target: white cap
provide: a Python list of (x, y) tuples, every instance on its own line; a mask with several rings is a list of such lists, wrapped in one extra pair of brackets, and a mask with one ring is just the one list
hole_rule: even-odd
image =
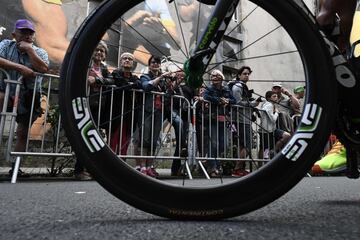
[(282, 83), (280, 82), (275, 82), (271, 85), (273, 85), (273, 87), (280, 87), (281, 88), (282, 87)]

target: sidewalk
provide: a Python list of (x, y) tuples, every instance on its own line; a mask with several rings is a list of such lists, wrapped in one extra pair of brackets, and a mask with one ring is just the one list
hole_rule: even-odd
[[(48, 174), (47, 168), (43, 167), (44, 168), (36, 167), (33, 168), (29, 167), (21, 167), (21, 170), (25, 172), (25, 173), (32, 174), (40, 175), (41, 174)], [(9, 171), (12, 168), (8, 167), (0, 167), (0, 175), (7, 175)], [(68, 172), (72, 171), (72, 168), (66, 168), (65, 170), (64, 168), (64, 173), (68, 173)]]
[[(30, 176), (28, 177), (18, 177), (19, 180), (51, 180), (75, 180), (75, 179), (72, 173), (73, 172), (73, 168), (65, 168), (61, 176), (56, 176), (54, 177), (49, 175), (48, 169), (44, 167), (42, 168), (31, 168), (21, 167), (21, 170), (25, 173), (30, 174)], [(9, 176), (10, 167), (0, 167), (0, 182), (3, 181), (9, 181), (11, 180), (11, 176)], [(166, 178), (171, 177), (171, 170), (169, 169), (156, 169), (159, 174), (160, 174), (160, 178)]]
[[(21, 167), (21, 170), (25, 172), (25, 173), (34, 174), (48, 174), (48, 172), (47, 168), (43, 167), (44, 168), (37, 167), (39, 168), (27, 168)], [(9, 167), (0, 167), (0, 175), (8, 174), (8, 173), (11, 168)], [(162, 175), (170, 175), (170, 169), (155, 169)], [(66, 168), (63, 170), (65, 174), (70, 172), (73, 171), (73, 168)]]

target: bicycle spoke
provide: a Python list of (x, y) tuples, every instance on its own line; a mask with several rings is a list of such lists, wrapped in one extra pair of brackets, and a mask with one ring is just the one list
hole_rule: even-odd
[(221, 64), (235, 62), (249, 60), (251, 60), (265, 58), (277, 56), (290, 54), (294, 53), (298, 53), (298, 50), (294, 50), (290, 51), (276, 53), (268, 54), (256, 56), (252, 56), (236, 59), (238, 60), (225, 60), (222, 62), (217, 63), (213, 63), (209, 64), (209, 66)]
[[(260, 41), (274, 32), (280, 28), (281, 28), (281, 25), (280, 25), (272, 29), (254, 41), (250, 43), (234, 54), (231, 56), (235, 56)], [(226, 59), (224, 61), (220, 62), (214, 66), (212, 68), (208, 69), (206, 73), (208, 73), (220, 65), (224, 63), (225, 63)], [(231, 57), (226, 58), (228, 59)]]
[(182, 38), (185, 50), (184, 56), (185, 54), (186, 58), (189, 58), (189, 52), (187, 42), (185, 38), (185, 36), (182, 24), (181, 23), (179, 13), (178, 7), (176, 1), (174, 1), (175, 10), (177, 19), (179, 24), (180, 30), (180, 31)]

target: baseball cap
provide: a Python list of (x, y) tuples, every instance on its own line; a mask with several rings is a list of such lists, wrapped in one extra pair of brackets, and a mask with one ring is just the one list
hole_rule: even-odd
[(295, 93), (297, 93), (304, 92), (305, 88), (302, 86), (298, 86), (294, 88), (293, 91)]
[(280, 87), (281, 88), (282, 87), (282, 83), (280, 82), (275, 82), (271, 85), (273, 85), (273, 87)]
[(16, 21), (15, 25), (15, 29), (29, 29), (35, 32), (35, 30), (34, 26), (32, 22), (26, 19), (20, 19)]

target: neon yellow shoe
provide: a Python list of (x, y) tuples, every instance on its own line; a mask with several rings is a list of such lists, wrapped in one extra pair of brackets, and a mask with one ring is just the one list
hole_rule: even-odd
[(344, 171), (346, 168), (346, 150), (344, 146), (338, 140), (332, 147), (330, 151), (320, 160), (316, 162), (312, 168), (312, 173), (319, 174), (326, 172), (327, 173), (338, 173)]

